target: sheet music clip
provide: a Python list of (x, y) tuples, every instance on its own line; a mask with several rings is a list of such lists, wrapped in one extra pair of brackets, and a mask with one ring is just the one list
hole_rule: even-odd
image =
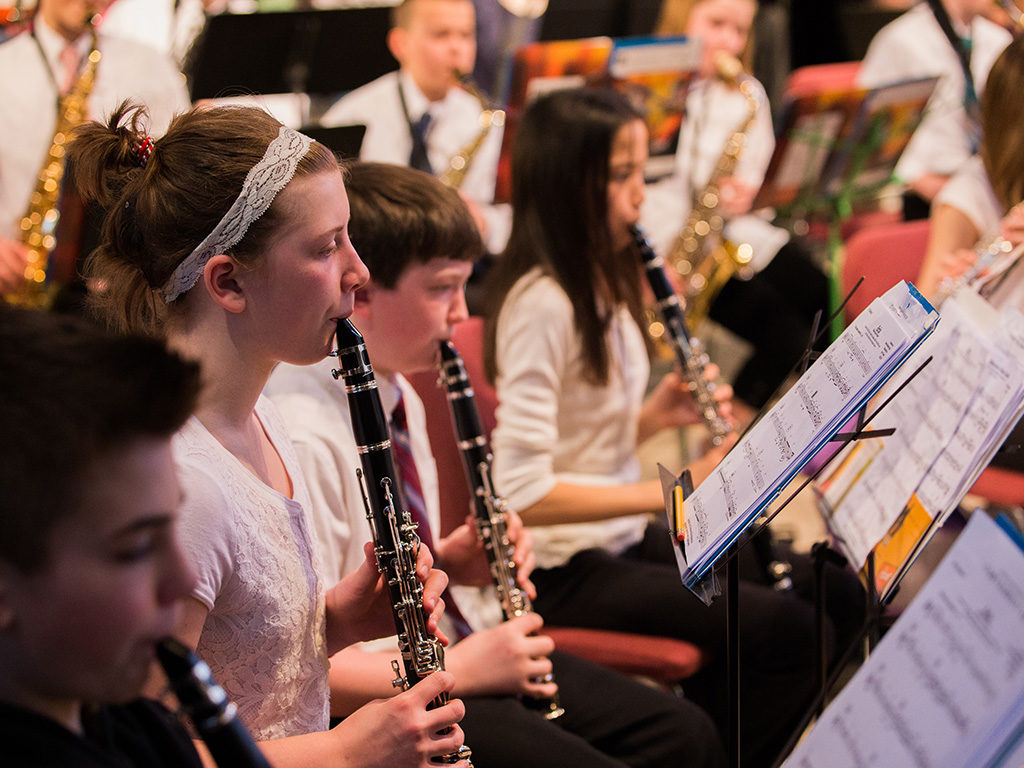
[[(660, 463), (658, 467), (663, 493), (666, 516), (672, 547), (680, 573), (688, 570), (683, 544), (686, 530), (685, 501), (695, 491), (690, 470), (684, 470), (678, 477)], [(721, 592), (719, 581), (713, 570), (710, 575), (699, 583), (693, 593), (708, 606)]]

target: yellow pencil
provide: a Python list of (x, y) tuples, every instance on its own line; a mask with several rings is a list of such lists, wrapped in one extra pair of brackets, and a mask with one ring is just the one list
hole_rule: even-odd
[(684, 541), (686, 534), (686, 525), (684, 511), (684, 504), (683, 489), (681, 485), (677, 484), (673, 489), (672, 501), (676, 533), (676, 536), (679, 541)]

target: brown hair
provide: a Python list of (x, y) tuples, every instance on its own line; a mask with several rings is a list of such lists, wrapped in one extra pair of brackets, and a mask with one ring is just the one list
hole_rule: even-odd
[[(655, 27), (655, 35), (686, 35), (691, 14), (696, 6), (708, 0), (663, 0)], [(747, 73), (751, 71), (753, 61), (754, 39), (753, 28), (748, 36), (746, 44), (739, 57)], [(757, 0), (752, 0), (756, 8), (758, 5)]]
[(613, 307), (624, 304), (639, 323), (642, 312), (641, 283), (643, 278), (640, 255), (634, 247), (616, 253), (611, 244), (608, 214), (609, 163), (615, 136), (622, 127), (643, 117), (622, 94), (613, 91), (582, 88), (556, 91), (534, 100), (525, 111), (516, 133), (512, 155), (512, 229), (505, 251), (488, 273), (484, 352), (485, 369), (489, 380), (495, 382), (500, 368), (496, 347), (497, 321), (501, 310), (516, 283), (535, 268), (556, 280), (573, 305), (573, 324), (581, 340), (584, 375), (596, 385), (609, 382), (610, 353), (606, 337)]
[[(107, 211), (101, 243), (86, 262), (86, 274), (103, 285), (93, 300), (93, 307), (113, 329), (159, 333), (166, 307), (158, 292), (179, 264), (207, 237), (237, 198), (250, 168), (257, 164), (280, 129), (280, 123), (265, 111), (250, 107), (195, 108), (174, 118), (166, 134), (154, 143), (152, 153), (144, 168), (137, 164), (135, 149), (146, 135), (142, 128), (147, 114), (143, 108), (124, 101), (105, 123), (91, 122), (78, 129), (68, 151), (75, 182), (86, 200), (95, 200)], [(282, 220), (276, 203), (254, 223), (229, 254), (244, 267), (255, 264)], [(315, 142), (299, 163), (296, 178), (339, 168), (333, 153)]]
[(28, 573), (45, 565), (53, 525), (76, 511), (76, 502), (83, 477), (102, 459), (142, 438), (167, 439), (182, 426), (194, 407), (200, 386), (198, 365), (168, 352), (160, 341), (136, 336), (113, 336), (80, 318), (7, 306), (0, 302), (0, 421), (5, 432), (0, 444), (0, 486), (4, 493), (3, 512), (0, 516), (0, 558)]
[(1024, 38), (1017, 37), (1004, 49), (991, 68), (980, 103), (983, 140), (980, 152), (989, 181), (996, 196), (1006, 211), (1024, 200), (1024, 110), (1018, 91), (1024, 79)]
[(425, 263), (437, 257), (473, 262), (482, 255), (483, 247), (477, 228), (466, 204), (458, 193), (428, 174), (402, 166), (377, 163), (356, 162), (349, 165), (346, 183), (351, 209), (350, 238), (370, 272), (374, 283), (386, 289), (394, 288), (404, 271), (413, 263)]

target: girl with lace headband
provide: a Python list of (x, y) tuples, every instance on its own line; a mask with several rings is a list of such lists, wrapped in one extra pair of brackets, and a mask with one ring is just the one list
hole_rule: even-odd
[[(461, 701), (428, 711), (425, 706), (454, 682), (448, 673), (436, 673), (397, 698), (364, 706), (328, 732), (328, 656), (349, 644), (393, 633), (390, 607), (369, 546), (363, 566), (333, 587), (323, 584), (306, 487), (291, 443), (274, 409), (260, 394), (276, 363), (311, 364), (328, 354), (337, 320), (351, 314), (355, 292), (369, 277), (348, 239), (349, 207), (341, 168), (328, 149), (253, 108), (194, 109), (174, 119), (165, 136), (154, 142), (140, 130), (145, 111), (123, 104), (105, 124), (89, 123), (68, 149), (80, 189), (107, 209), (103, 241), (85, 268), (98, 290), (93, 304), (113, 327), (163, 334), (172, 348), (202, 364), (203, 390), (196, 414), (174, 438), (174, 451), (184, 491), (179, 533), (199, 580), (182, 613), (178, 635), (205, 659), (276, 766), (428, 765), (432, 757), (454, 752), (463, 741), (460, 728), (437, 735), (462, 717)], [(423, 547), (418, 565), (432, 632), (444, 607), (439, 595), (446, 580)]]

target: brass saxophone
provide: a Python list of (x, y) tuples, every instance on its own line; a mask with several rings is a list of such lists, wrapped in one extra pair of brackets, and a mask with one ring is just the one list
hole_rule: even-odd
[[(475, 404), (475, 395), (462, 358), (451, 341), (442, 341), (440, 345), (440, 382), (445, 387), (464, 468), (472, 491), (474, 515), (478, 537), (483, 545), (505, 621), (533, 611), (531, 600), (518, 584), (518, 569), (513, 557), (514, 549), (507, 532), (507, 503), (495, 490), (491, 472), (492, 459)], [(545, 719), (554, 720), (565, 714), (557, 694), (551, 698), (523, 697), (524, 705), (542, 714)], [(538, 682), (547, 683), (554, 681), (550, 673)]]
[[(390, 600), (403, 663), (391, 662), (396, 675), (392, 685), (402, 690), (414, 685), (433, 672), (444, 669), (444, 651), (440, 641), (426, 631), (426, 617), (423, 605), (423, 588), (415, 573), (420, 541), (409, 512), (403, 508), (394, 465), (388, 428), (375, 378), (362, 336), (349, 320), (343, 319), (337, 322), (336, 338), (339, 369), (332, 372), (334, 377), (343, 379), (362, 468), (357, 471), (379, 571), (384, 575)], [(441, 764), (454, 764), (471, 758), (471, 750), (463, 744), (457, 751), (438, 758)], [(443, 693), (428, 705), (428, 710), (445, 705), (450, 697)]]
[(753, 256), (750, 244), (736, 244), (720, 239), (725, 220), (717, 210), (720, 203), (720, 182), (733, 174), (746, 142), (746, 136), (757, 114), (758, 102), (752, 79), (743, 76), (741, 61), (721, 51), (714, 59), (718, 78), (739, 90), (746, 100), (748, 108), (747, 115), (727, 141), (705, 187), (696, 197), (686, 224), (677, 237), (669, 253), (668, 261), (683, 280), (683, 296), (689, 321), (695, 329), (706, 317), (711, 304), (727, 281), (739, 270), (747, 266)]
[(476, 135), (450, 159), (448, 168), (438, 177), (445, 185), (455, 189), (460, 188), (479, 150), (493, 127), (502, 127), (505, 122), (505, 112), (499, 108), (492, 107), (488, 99), (479, 89), (468, 74), (456, 72), (455, 75), (463, 89), (478, 101), (482, 110), (479, 117), (479, 129)]
[(90, 50), (84, 68), (68, 93), (59, 99), (57, 110), (57, 123), (49, 151), (41, 169), (27, 210), (20, 223), (19, 239), (28, 249), (28, 259), (25, 271), (26, 282), (20, 289), (4, 297), (11, 303), (41, 308), (50, 306), (58, 287), (46, 280), (49, 257), (56, 245), (56, 229), (60, 214), (58, 203), (65, 167), (66, 146), (74, 129), (85, 121), (87, 114), (87, 102), (92, 90), (101, 54), (97, 46), (97, 35), (93, 24)]

